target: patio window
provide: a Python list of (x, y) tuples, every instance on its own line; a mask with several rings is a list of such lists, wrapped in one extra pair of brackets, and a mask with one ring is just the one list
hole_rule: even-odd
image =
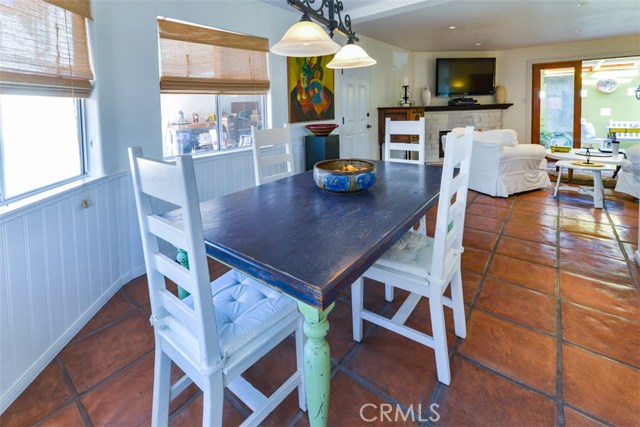
[(161, 111), (162, 116), (164, 157), (190, 153), (195, 154), (235, 149), (251, 145), (251, 126), (264, 127), (266, 98), (270, 85), (268, 73), (268, 39), (164, 19), (158, 19), (160, 62)]

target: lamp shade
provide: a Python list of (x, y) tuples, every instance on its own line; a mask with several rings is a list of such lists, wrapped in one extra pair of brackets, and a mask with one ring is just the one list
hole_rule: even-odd
[(332, 61), (327, 64), (327, 68), (340, 69), (357, 68), (370, 66), (375, 64), (378, 62), (373, 59), (359, 46), (358, 46), (350, 39), (345, 46), (342, 47), (335, 55)]
[(306, 12), (300, 21), (289, 28), (280, 41), (271, 47), (270, 51), (275, 54), (284, 56), (297, 57), (320, 56), (333, 54), (340, 50), (340, 46), (332, 40), (323, 28), (317, 24), (311, 21)]

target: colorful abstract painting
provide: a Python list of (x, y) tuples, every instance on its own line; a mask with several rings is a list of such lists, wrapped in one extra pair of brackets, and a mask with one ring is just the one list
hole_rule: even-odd
[(315, 57), (287, 57), (289, 102), (289, 122), (293, 123), (335, 119), (334, 89), (335, 85), (334, 70), (326, 67), (327, 63), (331, 61), (334, 55)]

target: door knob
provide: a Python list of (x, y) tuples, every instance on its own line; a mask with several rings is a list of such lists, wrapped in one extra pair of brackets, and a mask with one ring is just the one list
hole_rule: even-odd
[(368, 123), (366, 127), (369, 128), (373, 127), (369, 124)]

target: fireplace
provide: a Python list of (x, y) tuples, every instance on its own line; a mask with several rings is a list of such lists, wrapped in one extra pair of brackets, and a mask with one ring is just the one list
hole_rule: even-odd
[(502, 128), (502, 113), (501, 109), (490, 109), (491, 106), (481, 109), (476, 106), (473, 110), (467, 110), (451, 109), (455, 107), (425, 107), (426, 147), (426, 154), (427, 162), (440, 162), (444, 156), (444, 151), (442, 145), (442, 136), (447, 134), (450, 129), (460, 127), (473, 126), (477, 129), (489, 130)]
[(438, 142), (439, 154), (439, 158), (444, 158), (444, 149), (442, 141), (443, 141), (443, 136), (444, 136), (450, 132), (452, 131), (450, 130), (441, 130), (440, 132), (439, 130)]

